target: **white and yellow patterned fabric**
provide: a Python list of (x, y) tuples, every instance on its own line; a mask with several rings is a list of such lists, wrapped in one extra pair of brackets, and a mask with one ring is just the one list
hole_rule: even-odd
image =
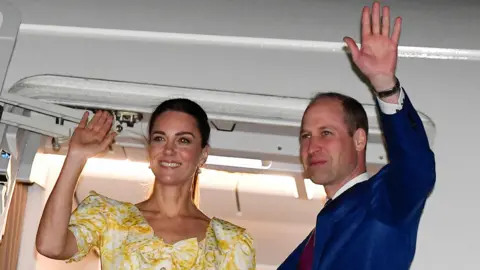
[(147, 222), (136, 206), (130, 203), (117, 201), (98, 194), (92, 191), (89, 195), (77, 208), (71, 215), (69, 228), (75, 236), (79, 252), (66, 262), (79, 261), (88, 254), (93, 247), (99, 248), (102, 270), (132, 269), (167, 269), (171, 270), (196, 269), (240, 269), (244, 270), (255, 269), (255, 252), (252, 238), (245, 229), (220, 219), (212, 218), (206, 233), (206, 237), (200, 242), (195, 238), (180, 241), (172, 245), (165, 243), (159, 238), (155, 236), (153, 229)]

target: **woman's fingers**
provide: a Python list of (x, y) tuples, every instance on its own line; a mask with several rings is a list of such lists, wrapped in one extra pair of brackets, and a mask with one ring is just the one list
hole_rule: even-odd
[(78, 125), (78, 128), (85, 128), (87, 126), (89, 113), (88, 111), (85, 111), (83, 115), (81, 120)]

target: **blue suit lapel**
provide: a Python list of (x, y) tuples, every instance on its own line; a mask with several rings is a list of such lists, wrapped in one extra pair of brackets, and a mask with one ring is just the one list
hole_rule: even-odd
[[(317, 216), (316, 226), (315, 230), (314, 253), (313, 260), (312, 269), (318, 269), (325, 247), (325, 245), (330, 236), (333, 224), (331, 221), (332, 215), (331, 211), (321, 211)], [(331, 208), (331, 205), (327, 206)]]
[(297, 247), (285, 260), (277, 269), (278, 270), (285, 270), (296, 269), (299, 262), (300, 257), (304, 249), (307, 242), (310, 237), (311, 233), (308, 234), (308, 235)]
[(333, 252), (344, 244), (348, 237), (344, 237), (350, 232), (353, 232), (355, 228), (361, 223), (359, 222), (353, 222), (349, 228), (349, 232), (342, 232), (342, 237), (338, 239), (331, 239), (331, 234), (336, 222), (340, 221), (360, 203), (367, 193), (367, 188), (370, 181), (366, 181), (355, 185), (333, 201), (328, 205), (317, 215), (317, 219), (315, 233), (315, 240), (314, 255), (312, 267), (315, 270), (320, 268), (324, 263), (326, 248), (328, 248), (330, 252)]

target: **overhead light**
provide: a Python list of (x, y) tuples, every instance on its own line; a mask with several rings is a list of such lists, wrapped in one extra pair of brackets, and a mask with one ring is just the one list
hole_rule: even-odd
[[(154, 176), (152, 172), (149, 168), (149, 164), (145, 162), (134, 162), (127, 160), (100, 158), (90, 158), (86, 164), (82, 174), (84, 176), (92, 176), (111, 179), (122, 180), (134, 180), (139, 182), (150, 181), (154, 181)], [(30, 176), (34, 181), (36, 183), (41, 183), (45, 182), (45, 178), (51, 168), (61, 168), (65, 160), (65, 155), (57, 154), (53, 154), (37, 153), (33, 164)], [(39, 185), (44, 186), (44, 183)]]
[[(140, 172), (142, 176), (151, 176), (152, 173), (147, 162), (135, 162), (128, 160), (122, 160), (103, 158), (90, 158), (85, 167), (84, 173), (90, 174), (93, 173), (101, 175), (116, 175), (114, 176), (123, 175), (134, 176), (139, 174)], [(255, 159), (242, 158), (219, 156), (210, 155), (207, 159), (206, 164), (221, 166), (236, 167), (258, 169), (267, 169), (271, 166), (271, 162), (265, 162), (261, 160)], [(42, 161), (47, 160), (54, 163), (63, 162), (65, 157), (62, 155), (37, 153), (35, 161), (43, 164)]]
[(241, 192), (244, 192), (256, 194), (260, 194), (283, 197), (297, 198), (298, 194), (294, 178), (290, 176), (262, 174), (254, 174), (244, 173), (238, 174), (221, 171), (209, 170), (208, 169), (203, 171), (200, 177), (200, 186), (204, 188), (222, 190), (229, 190), (233, 191), (237, 189)]
[[(298, 198), (298, 193), (294, 178), (290, 176), (273, 175), (265, 174), (231, 174), (224, 172), (206, 169), (201, 173), (201, 187), (220, 189), (231, 189), (239, 180), (239, 190), (247, 192)], [(137, 182), (149, 183), (154, 181), (154, 176), (147, 163), (143, 162), (134, 162), (127, 160), (119, 160), (99, 158), (91, 158), (88, 161), (82, 173), (83, 176), (119, 180), (137, 181)], [(47, 177), (47, 172), (54, 168), (60, 169), (65, 159), (65, 155), (47, 154), (37, 153), (33, 167), (31, 176), (36, 178)], [(227, 166), (264, 167), (261, 160), (216, 156), (210, 156), (208, 160), (210, 162)], [(326, 196), (323, 186), (314, 184), (310, 179), (304, 180), (308, 200), (323, 200)]]
[(257, 169), (267, 169), (271, 166), (271, 162), (265, 162), (261, 160), (256, 159), (240, 158), (233, 157), (217, 156), (209, 155), (207, 159), (206, 164), (221, 166), (234, 167), (246, 168)]
[(127, 160), (118, 160), (102, 158), (90, 158), (87, 163), (85, 167), (85, 174), (91, 175), (92, 174), (99, 176), (117, 177), (122, 176), (126, 178), (149, 179), (153, 180), (154, 176), (152, 172), (149, 168), (149, 164), (145, 162), (135, 162)]
[(304, 179), (305, 186), (307, 195), (307, 197), (309, 200), (316, 199), (322, 199), (322, 200), (326, 198), (326, 195), (324, 187), (321, 185), (316, 184), (314, 183), (309, 179)]

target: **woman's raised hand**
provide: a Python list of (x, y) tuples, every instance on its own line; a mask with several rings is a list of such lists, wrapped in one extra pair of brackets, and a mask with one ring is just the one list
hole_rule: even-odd
[(113, 120), (113, 116), (107, 111), (97, 111), (90, 123), (88, 120), (89, 113), (85, 112), (79, 124), (75, 130), (70, 140), (69, 147), (69, 155), (74, 155), (86, 159), (104, 154), (110, 145), (112, 144), (117, 133), (112, 131), (111, 130)]

